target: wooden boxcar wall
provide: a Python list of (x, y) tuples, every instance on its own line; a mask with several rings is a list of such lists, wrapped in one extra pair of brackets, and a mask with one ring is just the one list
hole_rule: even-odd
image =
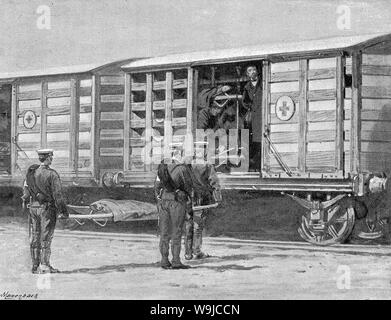
[(146, 177), (151, 177), (150, 173), (154, 172), (171, 142), (184, 142), (186, 134), (192, 129), (192, 95), (193, 77), (194, 71), (190, 69), (178, 69), (165, 71), (127, 74), (125, 84), (125, 120), (124, 137), (125, 141), (124, 152), (124, 166), (125, 172), (131, 171), (134, 182), (139, 178), (140, 182)]
[(100, 74), (95, 75), (94, 78), (98, 94), (97, 102), (96, 125), (97, 140), (96, 145), (99, 146), (96, 151), (97, 153), (97, 167), (101, 171), (94, 174), (98, 175), (105, 171), (112, 170), (116, 171), (123, 170), (124, 152), (124, 98), (125, 76), (123, 72), (113, 70), (112, 72), (106, 71)]
[[(20, 80), (15, 84), (13, 89), (15, 114), (15, 120), (13, 136), (16, 137), (15, 163), (14, 174), (24, 174), (29, 165), (38, 161), (36, 150), (40, 148), (51, 148), (55, 149), (53, 165), (55, 169), (63, 173), (91, 174), (91, 155), (92, 151), (91, 138), (92, 109), (91, 86), (91, 76), (85, 77), (73, 77), (51, 78), (43, 80)], [(33, 120), (34, 116), (25, 116), (27, 111), (32, 111), (36, 118), (36, 124), (30, 129), (23, 124)]]
[(361, 139), (360, 166), (362, 172), (372, 172), (389, 171), (391, 168), (391, 55), (381, 55), (363, 54), (362, 61), (362, 78), (361, 103), (362, 107), (361, 116)]
[[(351, 90), (344, 87), (345, 83), (344, 79), (346, 63), (351, 63), (351, 59), (343, 57), (333, 57), (320, 59), (306, 59), (287, 62), (271, 63), (269, 85), (270, 93), (269, 104), (270, 116), (268, 120), (270, 124), (270, 138), (288, 166), (294, 171), (310, 173), (330, 173), (342, 178), (344, 167), (345, 172), (349, 172), (349, 160), (350, 100)], [(295, 113), (289, 121), (282, 121), (277, 118), (275, 111), (275, 105), (278, 98), (285, 95), (290, 96), (295, 103), (296, 109)], [(271, 172), (282, 172), (282, 169), (274, 157), (269, 154), (268, 159)]]

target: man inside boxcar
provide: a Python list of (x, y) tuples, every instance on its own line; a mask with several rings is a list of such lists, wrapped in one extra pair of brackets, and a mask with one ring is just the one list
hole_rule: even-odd
[(246, 74), (249, 79), (244, 88), (243, 93), (243, 106), (247, 109), (247, 113), (245, 117), (245, 127), (250, 130), (250, 168), (259, 169), (260, 164), (262, 137), (262, 85), (258, 73), (257, 67), (254, 65), (249, 65), (246, 69)]
[[(219, 180), (213, 164), (209, 164), (202, 159), (198, 159), (197, 163), (192, 163), (187, 165), (191, 168), (192, 177), (195, 189), (197, 190), (195, 200), (196, 205), (207, 205), (216, 202), (221, 202), (222, 199), (221, 194)], [(185, 242), (185, 260), (197, 259), (201, 259), (209, 257), (209, 255), (201, 251), (202, 243), (202, 234), (205, 224), (206, 218), (208, 213), (208, 209), (203, 210), (198, 210), (194, 211), (192, 210), (188, 212), (185, 227), (186, 231)], [(200, 161), (205, 163), (198, 163)]]
[[(159, 247), (162, 258), (160, 266), (164, 269), (186, 269), (190, 267), (181, 263), (180, 257), (182, 233), (186, 215), (192, 206), (194, 195), (192, 179), (189, 172), (189, 168), (183, 163), (183, 150), (177, 149), (173, 153), (172, 163), (167, 163), (167, 160), (159, 164), (157, 177), (155, 181), (154, 191), (157, 202), (159, 217), (160, 240)], [(169, 247), (171, 241), (172, 262), (169, 261)]]
[(225, 85), (227, 86), (221, 86), (209, 88), (202, 90), (199, 95), (198, 101), (198, 105), (199, 111), (197, 119), (197, 129), (208, 129), (217, 130), (219, 127), (219, 118), (224, 108), (214, 102), (215, 97), (230, 90), (232, 87)]
[(24, 193), (22, 197), (24, 204), (28, 202), (29, 214), (30, 247), (32, 262), (32, 273), (57, 273), (60, 271), (50, 266), (51, 245), (57, 218), (67, 218), (68, 216), (67, 208), (63, 196), (60, 178), (57, 172), (50, 167), (53, 157), (53, 150), (49, 149), (42, 149), (37, 151), (41, 165), (31, 165), (28, 169), (24, 186)]

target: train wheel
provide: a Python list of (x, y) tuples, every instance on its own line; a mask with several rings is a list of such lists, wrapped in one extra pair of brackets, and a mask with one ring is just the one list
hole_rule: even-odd
[[(310, 218), (314, 216), (314, 212), (310, 212), (306, 215), (302, 215), (302, 223), (298, 230), (299, 234), (306, 241), (318, 245), (330, 245), (344, 242), (351, 233), (355, 222), (355, 216), (354, 209), (351, 207), (342, 206), (337, 204), (323, 212), (323, 220)], [(319, 212), (315, 212), (315, 216), (319, 216)]]

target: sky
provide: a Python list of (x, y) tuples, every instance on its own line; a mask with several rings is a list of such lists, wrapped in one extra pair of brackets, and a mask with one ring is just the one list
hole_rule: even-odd
[[(391, 32), (391, 1), (387, 0), (346, 1), (332, 0), (128, 0), (0, 0), (0, 72), (43, 69), (50, 67), (107, 62), (134, 57), (156, 56), (165, 54), (238, 47), (270, 42), (278, 42), (382, 32)], [(42, 5), (50, 9), (49, 19), (43, 19)], [(350, 19), (346, 19), (346, 11), (348, 9)]]

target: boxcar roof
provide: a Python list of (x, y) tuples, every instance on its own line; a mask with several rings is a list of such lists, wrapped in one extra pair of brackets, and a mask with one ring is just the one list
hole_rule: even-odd
[(374, 34), (348, 36), (327, 38), (312, 40), (289, 42), (269, 43), (265, 43), (261, 45), (219, 50), (194, 52), (175, 54), (137, 60), (122, 66), (122, 68), (126, 70), (158, 67), (200, 65), (210, 63), (217, 63), (229, 61), (244, 61), (254, 59), (265, 59), (275, 57), (291, 56), (295, 54), (300, 55), (342, 50), (345, 51), (352, 50), (360, 47), (364, 48), (381, 42), (391, 40), (391, 34), (378, 33)]
[(28, 70), (24, 71), (12, 72), (0, 73), (0, 80), (8, 79), (10, 80), (18, 78), (38, 77), (47, 76), (61, 75), (72, 74), (78, 74), (83, 73), (96, 72), (105, 68), (110, 67), (117, 65), (120, 66), (125, 63), (128, 63), (136, 59), (124, 59), (116, 61), (107, 63), (100, 63), (80, 65), (64, 66), (59, 67), (47, 68), (39, 70)]

